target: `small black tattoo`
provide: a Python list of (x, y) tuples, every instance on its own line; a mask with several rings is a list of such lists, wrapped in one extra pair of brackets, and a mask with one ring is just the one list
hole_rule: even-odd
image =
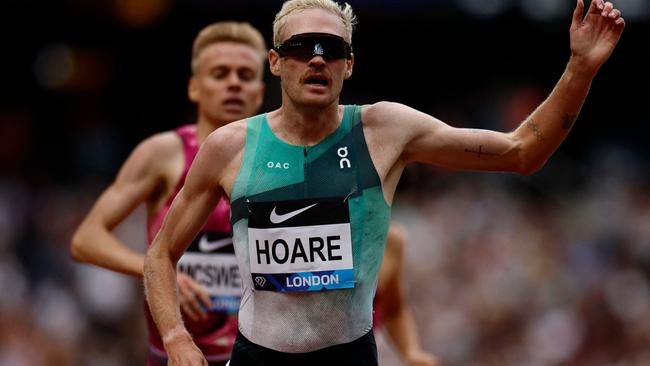
[(465, 149), (465, 152), (476, 154), (478, 158), (481, 158), (481, 156), (495, 156), (499, 154), (486, 152), (482, 150), (482, 145), (479, 145), (478, 152), (477, 150)]
[(573, 125), (575, 122), (577, 116), (573, 115), (565, 114), (562, 126), (562, 128), (566, 130), (571, 129)]
[(544, 138), (543, 134), (538, 125), (532, 121), (531, 121), (527, 123), (527, 125), (533, 132), (533, 134), (538, 141), (542, 141)]

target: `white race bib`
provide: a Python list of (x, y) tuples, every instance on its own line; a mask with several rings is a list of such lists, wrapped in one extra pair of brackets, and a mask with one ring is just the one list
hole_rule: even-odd
[(248, 233), (249, 254), (253, 286), (257, 290), (288, 292), (330, 290), (354, 287), (354, 276), (351, 231), (347, 201), (342, 198), (248, 203), (249, 212)]
[(203, 286), (211, 297), (212, 305), (212, 311), (219, 312), (233, 313), (238, 311), (242, 292), (241, 277), (231, 238), (227, 237), (220, 237), (214, 238), (215, 234), (211, 233), (198, 235), (177, 264), (177, 269), (186, 274), (199, 284)]

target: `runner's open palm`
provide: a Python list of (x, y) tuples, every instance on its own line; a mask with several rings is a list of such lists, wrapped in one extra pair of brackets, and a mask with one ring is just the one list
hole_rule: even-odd
[(619, 10), (614, 8), (612, 3), (601, 0), (592, 0), (586, 16), (583, 16), (584, 12), (584, 5), (583, 0), (577, 0), (577, 5), (573, 15), (572, 25), (570, 29), (571, 49), (573, 57), (580, 58), (580, 62), (585, 66), (596, 72), (604, 62), (608, 59), (619, 40), (625, 26), (625, 22)]

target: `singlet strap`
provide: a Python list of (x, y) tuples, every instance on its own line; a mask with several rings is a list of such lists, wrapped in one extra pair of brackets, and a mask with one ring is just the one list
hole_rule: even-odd
[(191, 165), (198, 151), (199, 146), (196, 134), (196, 125), (185, 125), (173, 130), (181, 139), (183, 147), (184, 159), (185, 162), (182, 173), (175, 187), (174, 192), (166, 201), (166, 205), (170, 205), (176, 195), (183, 186)]

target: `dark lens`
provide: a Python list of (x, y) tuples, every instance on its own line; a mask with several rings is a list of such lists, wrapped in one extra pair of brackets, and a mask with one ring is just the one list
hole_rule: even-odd
[(345, 52), (347, 44), (342, 39), (330, 38), (324, 38), (319, 41), (323, 49), (323, 58), (327, 60), (331, 60), (342, 59), (346, 58), (346, 52)]
[(296, 34), (276, 48), (281, 57), (290, 57), (302, 60), (307, 61), (315, 56), (320, 55), (327, 61), (347, 58), (351, 58), (351, 48), (347, 42), (341, 37), (329, 34), (319, 33)]
[(287, 57), (296, 58), (302, 60), (310, 60), (313, 56), (313, 45), (307, 40), (291, 40), (292, 39), (282, 44), (278, 49), (279, 54), (283, 57)]

